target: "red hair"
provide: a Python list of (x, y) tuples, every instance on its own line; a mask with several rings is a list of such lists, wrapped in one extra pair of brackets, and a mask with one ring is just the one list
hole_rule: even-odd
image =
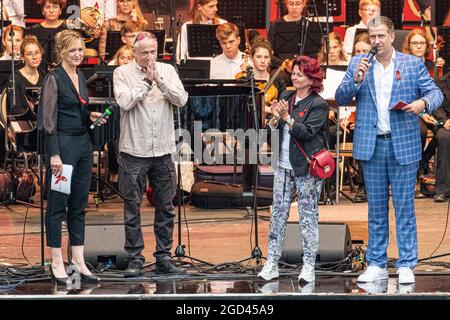
[(297, 65), (302, 73), (312, 81), (311, 88), (310, 86), (310, 91), (314, 93), (318, 93), (323, 91), (323, 85), (324, 73), (317, 59), (312, 58), (308, 56), (299, 56), (294, 59), (292, 70)]

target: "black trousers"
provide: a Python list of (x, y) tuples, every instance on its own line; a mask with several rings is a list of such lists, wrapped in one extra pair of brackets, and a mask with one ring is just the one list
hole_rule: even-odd
[[(63, 164), (69, 164), (73, 166), (72, 180), (71, 185), (71, 194), (69, 195), (48, 189), (47, 212), (45, 218), (46, 228), (47, 246), (54, 248), (61, 248), (61, 223), (67, 211), (67, 226), (69, 234), (70, 244), (73, 246), (79, 246), (84, 245), (85, 227), (85, 209), (88, 199), (92, 173), (92, 147), (90, 139), (87, 133), (82, 136), (71, 136), (58, 134), (58, 140), (60, 151), (60, 156)], [(50, 158), (46, 156), (47, 174), (47, 181), (50, 181), (51, 177)]]
[(124, 198), (125, 243), (125, 251), (127, 252), (129, 260), (137, 260), (143, 263), (146, 260), (142, 254), (144, 247), (144, 240), (141, 225), (141, 220), (140, 209), (143, 195), (145, 191), (147, 179), (148, 178), (155, 194), (155, 209), (154, 230), (156, 242), (156, 248), (154, 255), (157, 261), (164, 261), (170, 259), (173, 240), (174, 218), (175, 218), (174, 209), (172, 201), (176, 191), (176, 182), (175, 169), (170, 154), (159, 157), (142, 158), (136, 157), (126, 153), (120, 153), (118, 160), (119, 166), (119, 178), (118, 182), (119, 190)]
[(435, 138), (438, 144), (436, 171), (435, 173), (436, 181), (435, 190), (437, 194), (443, 194), (450, 195), (450, 131), (444, 128), (440, 128), (436, 133)]

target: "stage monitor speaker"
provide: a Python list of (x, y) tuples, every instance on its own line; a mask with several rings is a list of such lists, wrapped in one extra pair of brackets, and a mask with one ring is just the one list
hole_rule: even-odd
[[(343, 260), (348, 256), (352, 249), (351, 237), (348, 225), (345, 223), (319, 223), (319, 247), (316, 262), (335, 262)], [(281, 254), (281, 261), (291, 264), (301, 263), (303, 255), (303, 248), (301, 243), (298, 222), (288, 222), (286, 228), (286, 235)]]
[(95, 268), (100, 265), (106, 268), (113, 269), (125, 269), (128, 263), (127, 259), (127, 255), (124, 249), (125, 239), (125, 232), (123, 224), (114, 225), (112, 224), (101, 224), (97, 225), (86, 225), (85, 230), (85, 260)]

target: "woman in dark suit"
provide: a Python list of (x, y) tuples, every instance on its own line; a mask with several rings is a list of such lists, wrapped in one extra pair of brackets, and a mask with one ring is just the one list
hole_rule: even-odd
[(85, 77), (76, 69), (83, 62), (85, 45), (82, 38), (78, 32), (71, 30), (64, 30), (56, 35), (56, 47), (60, 65), (45, 77), (42, 89), (38, 113), (38, 129), (43, 132), (48, 178), (52, 175), (59, 176), (63, 174), (63, 164), (73, 165), (73, 169), (70, 195), (51, 190), (48, 192), (46, 224), (47, 245), (51, 248), (52, 262), (50, 269), (53, 279), (60, 283), (65, 283), (68, 277), (65, 271), (61, 249), (61, 223), (67, 209), (67, 221), (72, 257), (71, 262), (79, 272), (82, 281), (97, 282), (98, 278), (93, 275), (86, 266), (84, 260), (85, 207), (87, 203), (91, 180), (92, 160), (92, 146), (88, 133), (89, 121), (95, 121), (101, 114), (97, 112), (88, 113), (87, 108), (89, 100)]
[(318, 222), (318, 204), (323, 180), (309, 175), (309, 163), (299, 149), (299, 144), (309, 157), (322, 149), (325, 144), (325, 130), (328, 114), (328, 103), (317, 93), (323, 90), (323, 81), (324, 75), (317, 60), (306, 56), (298, 56), (293, 63), (292, 81), (296, 91), (288, 93), (279, 101), (274, 101), (272, 105), (273, 118), (269, 122), (269, 131), (279, 130), (278, 159), (274, 169), (273, 208), (269, 234), (269, 241), (267, 261), (258, 276), (266, 280), (270, 280), (279, 276), (278, 264), (286, 231), (286, 223), (288, 219), (293, 194), (297, 192), (301, 235), (304, 250), (303, 267), (298, 279), (307, 282), (311, 282), (315, 280), (314, 268), (319, 241)]

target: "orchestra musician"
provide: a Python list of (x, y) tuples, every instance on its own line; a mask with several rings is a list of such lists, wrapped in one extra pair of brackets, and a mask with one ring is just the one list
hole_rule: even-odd
[(103, 62), (106, 58), (106, 51), (107, 31), (121, 31), (126, 22), (131, 20), (137, 22), (144, 30), (148, 23), (142, 14), (138, 0), (117, 0), (117, 17), (107, 20), (102, 27), (100, 42), (99, 47), (99, 54)]
[(368, 32), (360, 32), (355, 38), (352, 56), (360, 54), (368, 54), (371, 48)]
[(20, 49), (24, 34), (23, 30), (20, 26), (12, 25), (8, 25), (3, 31), (2, 40), (4, 51), (1, 57), (0, 56), (0, 61), (6, 61), (12, 59), (12, 52), (14, 52), (14, 60), (18, 60), (20, 57)]
[(187, 24), (202, 24), (217, 25), (222, 24), (227, 22), (227, 21), (218, 17), (217, 10), (218, 0), (195, 0), (190, 10), (190, 20), (182, 25), (177, 48), (177, 59), (178, 63), (182, 60), (190, 59), (188, 52), (188, 47)]
[(234, 24), (230, 23), (225, 23), (218, 26), (216, 30), (216, 37), (220, 44), (223, 53), (211, 60), (210, 75), (210, 79), (235, 79), (236, 75), (241, 71), (241, 65), (243, 64), (245, 55), (239, 49), (240, 39), (238, 27)]
[(134, 49), (135, 48), (131, 45), (127, 44), (121, 47), (117, 52), (115, 56), (111, 62), (110, 61), (109, 65), (115, 65), (120, 66), (126, 64), (127, 64), (133, 61), (135, 56)]
[[(121, 40), (124, 45), (118, 50), (122, 50), (120, 57), (123, 59), (129, 58), (131, 49), (133, 52), (133, 58), (134, 56), (134, 52), (133, 46), (137, 33), (144, 31), (141, 25), (134, 21), (130, 20), (124, 24), (121, 30)], [(107, 65), (118, 65), (117, 59), (119, 52), (116, 52), (111, 61)], [(127, 54), (124, 56), (124, 52), (125, 48)]]
[(367, 29), (368, 24), (371, 20), (380, 15), (381, 4), (379, 0), (359, 0), (359, 9), (358, 13), (362, 20), (357, 25), (347, 28), (344, 39), (344, 50), (348, 56), (351, 56), (354, 43), (355, 34), (357, 29)]
[(40, 67), (41, 69), (46, 71), (51, 64), (55, 62), (57, 58), (56, 56), (54, 40), (56, 34), (61, 31), (67, 29), (67, 26), (64, 20), (60, 19), (62, 12), (67, 2), (63, 0), (43, 0), (41, 3), (42, 13), (45, 19), (43, 22), (34, 25), (25, 33), (34, 35), (39, 41), (41, 45), (45, 50)]
[[(303, 20), (301, 19), (306, 19), (308, 0), (284, 0), (285, 5), (288, 13), (271, 25), (268, 31), (268, 38), (270, 43), (273, 44), (275, 43), (276, 26), (276, 22), (295, 22)], [(293, 58), (280, 54), (275, 51), (274, 56), (272, 60), (272, 67), (277, 68), (281, 65), (286, 58)]]
[(322, 47), (318, 55), (318, 60), (321, 65), (328, 65), (332, 66), (341, 65), (348, 65), (348, 60), (344, 50), (343, 49), (343, 43), (341, 37), (336, 32), (331, 32), (328, 37), (329, 41), (329, 47), (328, 58), (326, 52), (326, 42)]
[[(87, 26), (91, 28), (95, 28), (95, 21), (93, 21), (91, 17), (83, 12), (83, 9), (88, 8), (98, 8), (98, 9), (102, 15), (101, 17), (103, 21), (115, 18), (116, 16), (116, 0), (80, 0), (81, 14), (81, 19)], [(96, 38), (99, 38), (101, 34), (101, 28), (96, 34)]]

